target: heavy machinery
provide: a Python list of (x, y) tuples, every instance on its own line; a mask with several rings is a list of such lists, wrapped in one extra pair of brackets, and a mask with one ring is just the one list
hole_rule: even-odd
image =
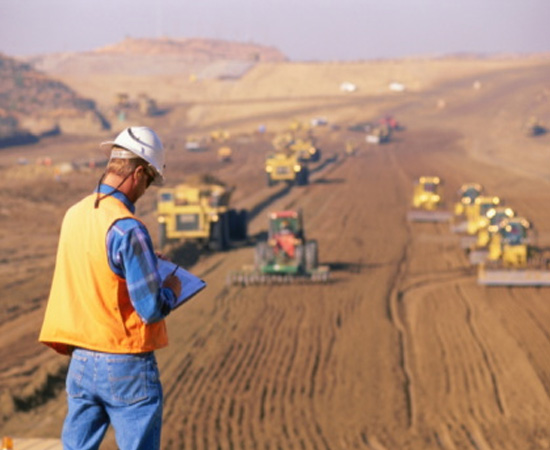
[(307, 164), (298, 158), (296, 154), (285, 152), (275, 152), (267, 157), (265, 163), (265, 169), (267, 177), (267, 183), (269, 187), (279, 182), (285, 182), (289, 184), (294, 184), (300, 186), (307, 185), (309, 182), (309, 170)]
[(366, 137), (366, 142), (370, 144), (380, 144), (385, 143), (390, 141), (391, 135), (391, 128), (386, 124), (380, 124), (373, 127), (368, 133)]
[(481, 195), (475, 198), (474, 202), (465, 206), (466, 225), (465, 228), (466, 236), (461, 238), (461, 247), (466, 250), (474, 246), (477, 241), (477, 232), (484, 224), (486, 220), (486, 213), (491, 209), (501, 204), (501, 199), (497, 196)]
[(216, 129), (218, 130), (213, 130), (210, 134), (210, 140), (214, 142), (226, 142), (230, 137), (230, 133), (226, 130), (220, 129)]
[(459, 199), (454, 207), (454, 212), (455, 216), (460, 216), (465, 214), (466, 206), (472, 204), (475, 199), (483, 193), (484, 189), (482, 185), (478, 183), (473, 182), (471, 183), (466, 183), (461, 186), (458, 192)]
[(465, 212), (467, 223), (466, 231), (468, 235), (476, 235), (479, 229), (483, 226), (486, 221), (486, 215), (489, 210), (501, 204), (501, 199), (497, 196), (491, 196), (481, 195), (476, 198), (472, 204), (467, 205)]
[(316, 162), (320, 160), (321, 156), (321, 150), (316, 146), (314, 138), (310, 135), (306, 137), (297, 137), (295, 133), (288, 132), (276, 135), (272, 142), (275, 149), (280, 152), (295, 153), (300, 160), (307, 162)]
[[(499, 229), (492, 237), (489, 246), (489, 253), (486, 261), (478, 266), (478, 283), (483, 285), (496, 286), (550, 286), (550, 259), (544, 251), (536, 246), (532, 234), (533, 229), (528, 220), (522, 217), (513, 217), (501, 222)], [(531, 230), (531, 236), (528, 235)]]
[(465, 183), (459, 188), (458, 195), (459, 200), (454, 204), (454, 222), (451, 228), (455, 233), (465, 233), (467, 228), (467, 222), (465, 219), (465, 213), (467, 206), (473, 204), (476, 198), (482, 194), (484, 190), (483, 186), (478, 183)]
[(187, 151), (194, 152), (202, 152), (208, 150), (208, 145), (205, 139), (197, 136), (188, 136), (186, 139), (185, 147)]
[(452, 214), (443, 210), (444, 203), (443, 186), (443, 181), (437, 176), (422, 176), (415, 180), (412, 203), (413, 210), (409, 211), (407, 215), (408, 221), (419, 222), (446, 222), (450, 221)]
[(502, 222), (507, 219), (515, 217), (515, 213), (512, 208), (503, 206), (498, 206), (488, 210), (484, 217), (480, 219), (479, 229), (478, 229), (476, 242), (468, 249), (470, 264), (478, 264), (486, 260), (488, 255), (488, 246), (491, 241), (492, 237), (499, 229)]
[(318, 162), (321, 157), (321, 151), (315, 144), (314, 140), (311, 138), (307, 139), (297, 138), (292, 140), (288, 146), (288, 149), (292, 152), (296, 154), (299, 160), (307, 162)]
[(525, 125), (525, 134), (530, 137), (534, 137), (542, 135), (546, 133), (547, 129), (546, 125), (541, 122), (537, 117), (533, 116), (529, 118), (529, 119)]
[(289, 210), (277, 212), (271, 212), (268, 216), (269, 224), (267, 241), (260, 242), (255, 246), (254, 266), (245, 266), (242, 270), (230, 272), (227, 279), (228, 284), (239, 285), (295, 283), (327, 282), (329, 280), (330, 270), (328, 266), (321, 266), (318, 262), (318, 245), (316, 240), (306, 240), (303, 222), (302, 211)]
[(218, 159), (221, 162), (230, 162), (232, 158), (232, 151), (230, 147), (226, 146), (223, 146), (219, 148), (217, 153)]
[(204, 247), (219, 251), (227, 249), (232, 241), (243, 240), (247, 238), (247, 210), (238, 211), (229, 207), (231, 195), (234, 189), (228, 187), (220, 181), (207, 176), (203, 176), (198, 179), (170, 188), (161, 188), (158, 193), (157, 204), (157, 217), (159, 225), (159, 245), (161, 249), (167, 244), (173, 242), (192, 242)]

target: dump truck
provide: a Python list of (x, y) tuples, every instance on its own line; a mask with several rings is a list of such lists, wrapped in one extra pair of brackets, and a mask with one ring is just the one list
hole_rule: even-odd
[(258, 242), (255, 248), (254, 265), (246, 266), (240, 270), (229, 272), (227, 279), (228, 284), (245, 286), (254, 284), (311, 283), (328, 282), (331, 269), (326, 265), (319, 265), (318, 259), (318, 244), (316, 240), (306, 240), (303, 219), (302, 210), (286, 210), (268, 213), (268, 236), (267, 241)]
[(268, 186), (272, 186), (280, 182), (285, 182), (289, 184), (294, 184), (300, 186), (307, 185), (309, 182), (309, 170), (307, 164), (303, 161), (300, 160), (296, 154), (285, 152), (275, 152), (267, 157), (265, 163), (265, 169), (267, 177), (267, 182)]
[(407, 213), (407, 221), (420, 222), (447, 222), (451, 220), (452, 214), (444, 210), (443, 182), (439, 176), (421, 176), (415, 181), (414, 186), (412, 204), (412, 210)]
[(550, 286), (550, 258), (546, 250), (536, 247), (532, 224), (524, 217), (513, 217), (501, 222), (499, 229), (491, 239), (487, 261), (478, 265), (478, 284), (492, 286)]
[(217, 251), (222, 251), (228, 249), (232, 241), (246, 240), (247, 236), (247, 210), (230, 209), (230, 199), (234, 188), (227, 186), (221, 182), (204, 176), (202, 179), (180, 184), (172, 188), (161, 188), (158, 193), (157, 200), (157, 216), (159, 228), (159, 248), (164, 248), (166, 244), (174, 243), (193, 242), (201, 247)]

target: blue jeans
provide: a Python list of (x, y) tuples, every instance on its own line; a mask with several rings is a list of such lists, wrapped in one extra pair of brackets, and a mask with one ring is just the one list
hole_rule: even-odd
[(122, 450), (151, 450), (160, 449), (163, 397), (156, 360), (154, 353), (132, 354), (118, 354), (104, 353), (80, 349), (75, 349), (72, 355), (66, 381), (68, 412), (63, 426), (62, 439), (64, 450), (87, 450), (98, 449), (109, 425), (113, 426), (118, 447)]

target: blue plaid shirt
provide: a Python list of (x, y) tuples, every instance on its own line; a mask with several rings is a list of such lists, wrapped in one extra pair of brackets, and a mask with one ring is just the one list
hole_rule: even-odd
[[(175, 295), (171, 289), (162, 287), (162, 282), (157, 267), (157, 257), (154, 251), (151, 237), (143, 224), (135, 219), (129, 218), (116, 221), (111, 227), (106, 238), (108, 260), (111, 270), (126, 281), (130, 299), (137, 313), (145, 323), (155, 323), (168, 315), (176, 301)], [(135, 213), (135, 206), (121, 191), (115, 191), (111, 195), (124, 203), (130, 212)], [(99, 188), (100, 194), (108, 194), (114, 189), (110, 186), (103, 184)]]

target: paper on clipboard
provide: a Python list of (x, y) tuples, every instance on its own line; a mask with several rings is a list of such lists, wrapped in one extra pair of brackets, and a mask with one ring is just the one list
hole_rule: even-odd
[(162, 281), (168, 276), (174, 273), (174, 269), (178, 268), (174, 274), (181, 280), (181, 292), (176, 302), (174, 309), (180, 306), (206, 287), (206, 282), (172, 262), (166, 260), (158, 259), (158, 268)]

